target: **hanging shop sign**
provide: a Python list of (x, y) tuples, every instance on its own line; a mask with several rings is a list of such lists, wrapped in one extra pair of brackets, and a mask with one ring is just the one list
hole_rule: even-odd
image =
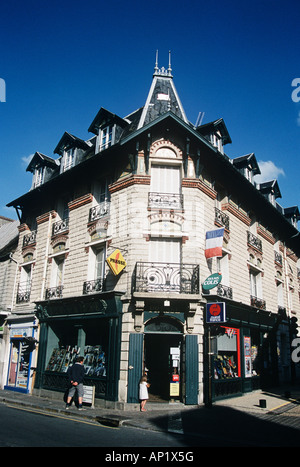
[(205, 290), (209, 290), (215, 287), (221, 282), (222, 278), (222, 274), (220, 273), (216, 273), (211, 275), (205, 279), (202, 285), (202, 288)]
[(226, 322), (226, 304), (223, 302), (217, 302), (215, 303), (207, 303), (206, 306), (206, 323), (209, 324), (222, 323)]
[(119, 249), (116, 249), (106, 260), (107, 263), (113, 273), (113, 274), (117, 276), (126, 266), (126, 262), (123, 257)]

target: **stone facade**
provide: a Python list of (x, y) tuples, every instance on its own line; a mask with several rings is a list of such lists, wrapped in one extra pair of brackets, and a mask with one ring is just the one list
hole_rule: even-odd
[[(174, 334), (180, 342), (180, 392), (175, 397), (188, 404), (203, 403), (207, 396), (208, 347), (207, 326), (205, 322), (206, 304), (210, 302), (225, 302), (228, 310), (228, 329), (238, 329), (242, 336), (253, 334), (261, 346), (271, 330), (275, 333), (270, 343), (276, 363), (276, 374), (271, 382), (283, 382), (291, 377), (289, 318), (300, 315), (299, 294), (299, 243), (288, 241), (298, 230), (283, 215), (279, 215), (253, 184), (238, 172), (227, 157), (219, 140), (230, 142), (225, 125), (218, 125), (214, 135), (218, 140), (218, 150), (209, 140), (205, 126), (196, 129), (167, 108), (161, 115), (140, 128), (131, 115), (122, 120), (102, 109), (95, 120), (104, 117), (119, 129), (113, 133), (120, 138), (98, 153), (101, 124), (92, 126), (97, 137), (79, 145), (86, 148), (86, 158), (80, 148), (80, 161), (66, 172), (61, 171), (38, 189), (33, 189), (22, 197), (23, 208), (18, 247), (16, 255), (19, 266), (16, 281), (17, 285), (26, 282), (26, 291), (16, 288), (14, 300), (16, 314), (30, 313), (40, 321), (40, 339), (35, 390), (51, 389), (47, 379), (47, 359), (51, 353), (50, 336), (59, 333), (59, 322), (63, 323), (62, 347), (68, 346), (67, 329), (72, 329), (69, 345), (74, 345), (73, 322), (80, 329), (91, 318), (96, 327), (107, 326), (108, 340), (104, 340), (111, 360), (107, 362), (110, 384), (103, 382), (97, 397), (124, 407), (129, 402), (138, 402), (136, 394), (138, 379), (146, 368), (145, 358), (151, 354), (150, 344), (136, 336), (164, 335), (171, 350)], [(205, 258), (205, 233), (224, 227), (222, 257)], [(245, 356), (242, 337), (235, 352), (239, 355), (239, 372), (234, 379), (243, 381), (236, 392), (254, 389), (244, 371)], [(118, 248), (126, 262), (126, 267), (120, 274), (114, 275), (105, 259)], [(208, 276), (219, 271), (223, 281), (218, 288), (205, 292), (201, 286)], [(67, 220), (59, 214), (59, 203), (68, 193)], [(173, 79), (169, 72), (159, 75), (166, 87), (171, 83), (174, 100)], [(94, 338), (87, 345), (96, 345), (95, 334), (89, 326), (84, 332)], [(122, 308), (118, 315), (110, 310), (120, 302)], [(196, 351), (196, 357), (187, 354), (187, 344)], [(129, 364), (134, 355), (139, 363), (138, 369)], [(285, 312), (279, 321), (279, 306)], [(19, 207), (20, 199), (10, 204)], [(260, 209), (256, 211), (257, 200), (261, 201)], [(156, 338), (147, 337), (153, 346)], [(243, 193), (239, 200), (239, 189), (242, 185)], [(60, 148), (61, 157), (68, 150)], [(76, 137), (71, 141), (76, 150)], [(177, 187), (175, 192), (170, 189), (171, 184)], [(158, 174), (159, 181), (154, 180), (154, 174)], [(155, 191), (159, 185), (165, 190)], [(130, 118), (133, 129), (129, 132)], [(264, 317), (257, 322), (257, 315)]]

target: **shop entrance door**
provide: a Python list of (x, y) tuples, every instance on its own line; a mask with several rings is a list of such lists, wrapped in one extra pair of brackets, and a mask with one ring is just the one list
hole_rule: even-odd
[(13, 388), (22, 392), (27, 392), (29, 382), (28, 378), (30, 373), (31, 355), (28, 345), (23, 339), (11, 339), (10, 351), (9, 366), (7, 385), (4, 387), (8, 389)]
[(149, 392), (149, 402), (164, 402), (172, 400), (180, 400), (181, 396), (181, 360), (182, 338), (182, 334), (154, 333), (145, 333), (144, 346), (144, 363), (150, 385)]

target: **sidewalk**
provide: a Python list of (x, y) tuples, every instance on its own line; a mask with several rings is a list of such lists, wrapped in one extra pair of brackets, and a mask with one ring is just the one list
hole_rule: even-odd
[[(49, 414), (58, 414), (75, 419), (86, 419), (108, 426), (118, 427), (122, 426), (133, 427), (146, 430), (161, 431), (193, 437), (199, 437), (207, 439), (208, 443), (216, 442), (216, 436), (220, 441), (221, 445), (227, 445), (233, 440), (247, 439), (250, 444), (254, 443), (254, 438), (259, 430), (265, 430), (261, 423), (269, 423), (268, 414), (277, 415), (295, 406), (300, 398), (300, 391), (299, 387), (277, 388), (273, 391), (266, 392), (261, 390), (249, 393), (242, 396), (215, 402), (211, 409), (203, 406), (186, 406), (180, 403), (146, 403), (147, 412), (140, 412), (137, 404), (134, 409), (124, 410), (86, 407), (84, 411), (78, 411), (74, 405), (67, 411), (63, 399), (63, 394), (58, 393), (56, 400), (7, 390), (0, 390), (0, 403), (17, 406), (21, 408), (34, 410)], [(299, 447), (300, 434), (298, 430), (294, 430), (297, 441)], [(267, 429), (271, 440), (272, 435), (269, 425)], [(282, 432), (278, 439), (282, 443)], [(286, 391), (290, 391), (290, 397), (287, 397)], [(289, 433), (289, 442), (293, 442)]]

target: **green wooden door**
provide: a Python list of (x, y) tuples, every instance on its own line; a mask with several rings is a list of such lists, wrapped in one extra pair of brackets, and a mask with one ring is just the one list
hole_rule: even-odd
[(198, 385), (199, 379), (198, 356), (198, 335), (187, 335), (185, 338), (185, 350), (186, 372), (186, 405), (198, 405)]
[(143, 348), (143, 334), (138, 334), (132, 333), (129, 337), (129, 350), (128, 373), (128, 386), (127, 399), (128, 403), (139, 403), (139, 381), (142, 376)]

